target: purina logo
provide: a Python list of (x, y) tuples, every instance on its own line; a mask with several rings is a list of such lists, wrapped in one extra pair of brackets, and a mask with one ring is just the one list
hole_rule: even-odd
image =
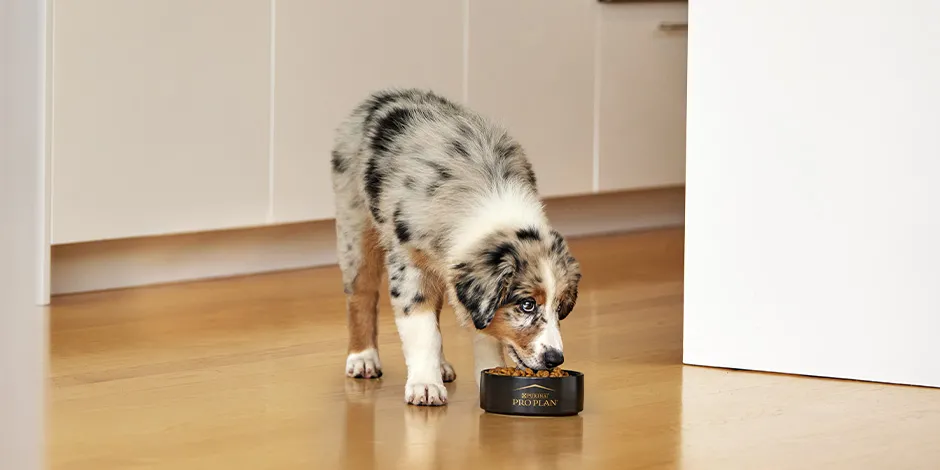
[(538, 384), (534, 384), (515, 389), (514, 391), (519, 392), (516, 397), (512, 398), (512, 406), (539, 407), (556, 407), (559, 401), (553, 397), (555, 390)]

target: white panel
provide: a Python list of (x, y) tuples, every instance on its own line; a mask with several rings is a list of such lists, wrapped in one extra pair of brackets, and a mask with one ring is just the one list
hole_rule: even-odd
[(598, 103), (599, 161), (599, 190), (633, 189), (682, 184), (685, 178), (685, 144), (687, 53), (687, 33), (667, 27), (686, 25), (688, 3), (629, 3), (603, 6), (599, 12), (599, 99)]
[(263, 224), (268, 210), (269, 8), (268, 0), (59, 0), (55, 2), (53, 117), (53, 242), (60, 243)]
[(542, 195), (549, 196), (587, 193), (593, 190), (593, 152), (594, 22), (595, 0), (471, 0), (469, 26), (468, 103), (479, 111), (504, 123), (521, 143), (531, 158)]
[(46, 2), (30, 0), (6, 0), (0, 8), (0, 467), (20, 470), (38, 470), (45, 468), (46, 428), (47, 382), (48, 323), (45, 309), (36, 303), (41, 287), (48, 248), (44, 226), (44, 108), (45, 24)]
[(928, 188), (940, 182), (940, 65), (937, 61), (940, 32), (933, 23), (940, 14), (940, 4), (932, 0), (909, 0), (886, 7), (882, 2), (787, 0), (764, 2), (728, 0), (719, 2), (691, 2), (690, 25), (685, 348), (686, 363), (899, 383), (940, 386), (940, 253), (940, 192)]
[(354, 2), (295, 0), (279, 0), (276, 5), (276, 23), (274, 159), (274, 215), (277, 222), (332, 218), (335, 211), (330, 176), (330, 152), (336, 127), (368, 93), (386, 87), (418, 87), (429, 88), (454, 99), (461, 99), (463, 68), (463, 9), (461, 0), (406, 0), (391, 2)]

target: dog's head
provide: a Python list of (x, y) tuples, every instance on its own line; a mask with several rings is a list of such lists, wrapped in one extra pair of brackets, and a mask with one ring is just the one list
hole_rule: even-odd
[(521, 230), (500, 232), (485, 239), (460, 263), (453, 267), (452, 287), (458, 304), (457, 311), (473, 322), (476, 329), (501, 341), (507, 348), (509, 355), (518, 365), (536, 369), (552, 368), (564, 362), (563, 347), (559, 324), (573, 309), (577, 300), (578, 286), (581, 276), (579, 264), (571, 254), (563, 237), (558, 232), (527, 228)]

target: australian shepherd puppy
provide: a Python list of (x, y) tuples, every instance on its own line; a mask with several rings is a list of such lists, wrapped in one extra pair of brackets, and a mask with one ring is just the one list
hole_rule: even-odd
[(462, 324), (476, 328), (474, 343), (476, 376), (482, 369), (504, 365), (504, 351), (518, 366), (536, 369), (554, 368), (564, 361), (559, 322), (573, 310), (577, 297), (580, 269), (562, 236), (550, 226), (538, 196), (534, 174), (521, 146), (503, 129), (463, 106), (430, 92), (415, 90), (389, 90), (373, 94), (360, 104), (339, 128), (332, 155), (332, 180), (335, 193), (338, 251), (347, 301), (349, 339), (346, 375), (357, 378), (376, 378), (383, 375), (376, 342), (377, 303), (383, 271), (388, 273), (390, 295), (407, 368), (405, 402), (416, 405), (446, 405), (447, 392), (443, 384), (457, 377), (444, 355), (438, 320), (446, 296)]

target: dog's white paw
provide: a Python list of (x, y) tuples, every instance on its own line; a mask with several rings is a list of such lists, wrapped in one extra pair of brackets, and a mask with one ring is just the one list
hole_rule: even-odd
[(448, 362), (444, 361), (441, 366), (442, 381), (446, 383), (452, 382), (456, 379), (457, 375), (453, 367)]
[(442, 383), (409, 383), (405, 386), (405, 402), (409, 404), (421, 406), (439, 406), (446, 405), (448, 400), (447, 395), (447, 391)]
[(375, 349), (368, 349), (361, 352), (349, 354), (346, 361), (346, 376), (354, 378), (363, 378), (367, 379), (374, 378), (379, 378), (383, 375), (378, 353)]

